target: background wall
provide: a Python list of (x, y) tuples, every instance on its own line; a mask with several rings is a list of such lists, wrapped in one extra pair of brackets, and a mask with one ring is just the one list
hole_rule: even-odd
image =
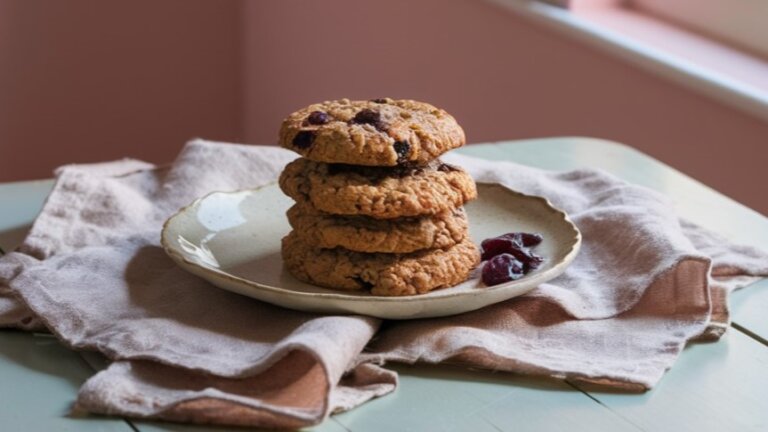
[(71, 0), (65, 2), (30, 0), (0, 0), (0, 181), (50, 177), (53, 168), (66, 163), (109, 160), (129, 156), (158, 162), (171, 161), (182, 143), (193, 135), (229, 140), (241, 139), (240, 45), (239, 4), (235, 2), (200, 0), (127, 1)]
[(58, 164), (133, 156), (157, 162), (169, 161), (186, 139), (194, 136), (272, 145), (281, 119), (291, 111), (315, 101), (339, 98), (407, 97), (431, 102), (453, 113), (465, 128), (470, 142), (562, 135), (594, 136), (620, 141), (644, 151), (768, 215), (768, 204), (760, 183), (753, 180), (768, 160), (768, 124), (680, 87), (485, 2), (476, 0), (391, 0), (374, 4), (352, 0), (219, 2), (215, 1), (107, 2), (77, 0), (61, 6), (20, 0), (0, 1), (0, 129), (0, 181), (44, 177)]

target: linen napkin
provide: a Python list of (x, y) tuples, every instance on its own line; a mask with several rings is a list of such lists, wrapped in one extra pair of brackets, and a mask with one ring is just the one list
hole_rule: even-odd
[(0, 325), (31, 327), (41, 323), (72, 348), (98, 350), (116, 361), (85, 383), (78, 396), (77, 408), (96, 413), (192, 422), (275, 427), (298, 427), (319, 423), (330, 413), (350, 408), (394, 390), (397, 376), (379, 366), (387, 361), (460, 363), (477, 367), (566, 378), (637, 390), (652, 388), (689, 340), (720, 335), (727, 324), (727, 292), (768, 273), (768, 255), (752, 248), (734, 245), (712, 233), (677, 218), (666, 198), (645, 188), (629, 185), (603, 172), (592, 170), (553, 173), (509, 163), (496, 163), (451, 154), (446, 159), (465, 168), (479, 181), (497, 181), (525, 193), (543, 195), (569, 213), (585, 239), (579, 256), (563, 275), (527, 295), (455, 317), (381, 323), (378, 319), (358, 316), (329, 316), (292, 311), (221, 290), (177, 268), (159, 247), (159, 232), (164, 220), (190, 201), (213, 190), (234, 190), (271, 183), (294, 154), (277, 148), (217, 143), (194, 139), (170, 167), (157, 167), (131, 160), (95, 165), (77, 165), (60, 168), (56, 185), (22, 247), (0, 259)]

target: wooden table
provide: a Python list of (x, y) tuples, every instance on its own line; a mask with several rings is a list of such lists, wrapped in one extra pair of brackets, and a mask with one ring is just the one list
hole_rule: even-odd
[[(618, 431), (768, 431), (768, 318), (768, 280), (764, 280), (731, 296), (733, 324), (724, 338), (716, 343), (690, 345), (656, 388), (642, 395), (587, 390), (565, 381), (551, 381), (483, 371), (468, 371), (453, 367), (393, 366), (400, 374), (401, 385), (395, 393), (372, 401), (355, 410), (334, 416), (313, 430), (322, 431)], [(461, 153), (494, 160), (509, 160), (554, 171), (583, 167), (600, 168), (626, 180), (661, 191), (675, 200), (680, 215), (742, 243), (768, 248), (768, 219), (650, 157), (621, 144), (586, 138), (555, 138), (474, 145), (461, 149)], [(230, 430), (92, 416), (77, 419), (68, 414), (80, 385), (106, 362), (97, 354), (71, 352), (49, 335), (0, 330), (0, 431), (163, 431)], [(54, 182), (50, 180), (0, 184), (0, 246), (7, 250), (20, 242)]]

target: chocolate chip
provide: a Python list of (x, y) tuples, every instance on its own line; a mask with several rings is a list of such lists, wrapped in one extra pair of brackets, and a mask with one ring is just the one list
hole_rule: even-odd
[(380, 131), (384, 131), (387, 129), (387, 125), (381, 119), (381, 113), (368, 109), (363, 109), (355, 115), (351, 122), (355, 124), (369, 124), (373, 126)]
[(385, 98), (379, 98), (375, 99), (372, 99), (371, 102), (382, 104), (384, 104), (388, 103), (388, 100)]
[(320, 111), (312, 111), (307, 118), (308, 123), (314, 125), (322, 125), (327, 123), (330, 121), (330, 117), (327, 113)]
[(359, 286), (365, 290), (370, 290), (375, 286), (371, 283), (362, 279), (361, 277), (356, 277), (354, 278), (353, 278), (355, 282), (359, 284)]
[(438, 167), (437, 169), (442, 172), (451, 172), (458, 171), (458, 168), (455, 167), (451, 165), (443, 163), (441, 163)]
[(373, 124), (381, 121), (381, 116), (379, 112), (374, 111), (370, 109), (363, 109), (356, 114), (352, 120), (353, 123), (362, 124)]
[(398, 164), (402, 164), (406, 162), (408, 158), (410, 151), (410, 144), (406, 141), (397, 141), (392, 145), (398, 157), (397, 162)]
[(315, 136), (312, 131), (299, 131), (291, 143), (297, 148), (302, 149), (308, 149), (313, 143)]

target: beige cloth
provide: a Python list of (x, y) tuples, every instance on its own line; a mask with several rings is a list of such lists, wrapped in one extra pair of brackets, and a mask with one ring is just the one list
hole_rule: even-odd
[(272, 181), (294, 155), (278, 148), (224, 144), (196, 140), (189, 143), (171, 167), (159, 168), (131, 160), (95, 165), (68, 166), (59, 170), (57, 184), (22, 247), (0, 259), (0, 325), (32, 328), (41, 323), (72, 348), (98, 350), (116, 361), (89, 380), (79, 392), (77, 407), (91, 412), (194, 422), (295, 428), (320, 422), (331, 412), (345, 410), (394, 390), (397, 376), (377, 365), (386, 361), (455, 362), (477, 367), (582, 380), (631, 389), (650, 389), (660, 378), (690, 339), (719, 336), (727, 324), (726, 292), (768, 273), (768, 255), (751, 248), (736, 246), (692, 224), (678, 220), (664, 196), (593, 170), (553, 173), (509, 163), (497, 163), (453, 155), (446, 158), (467, 168), (478, 181), (499, 181), (523, 192), (544, 195), (570, 214), (585, 236), (581, 253), (565, 274), (528, 295), (459, 316), (387, 323), (361, 316), (326, 316), (287, 310), (221, 290), (177, 268), (158, 246), (161, 223), (182, 206), (210, 191), (249, 188)]

